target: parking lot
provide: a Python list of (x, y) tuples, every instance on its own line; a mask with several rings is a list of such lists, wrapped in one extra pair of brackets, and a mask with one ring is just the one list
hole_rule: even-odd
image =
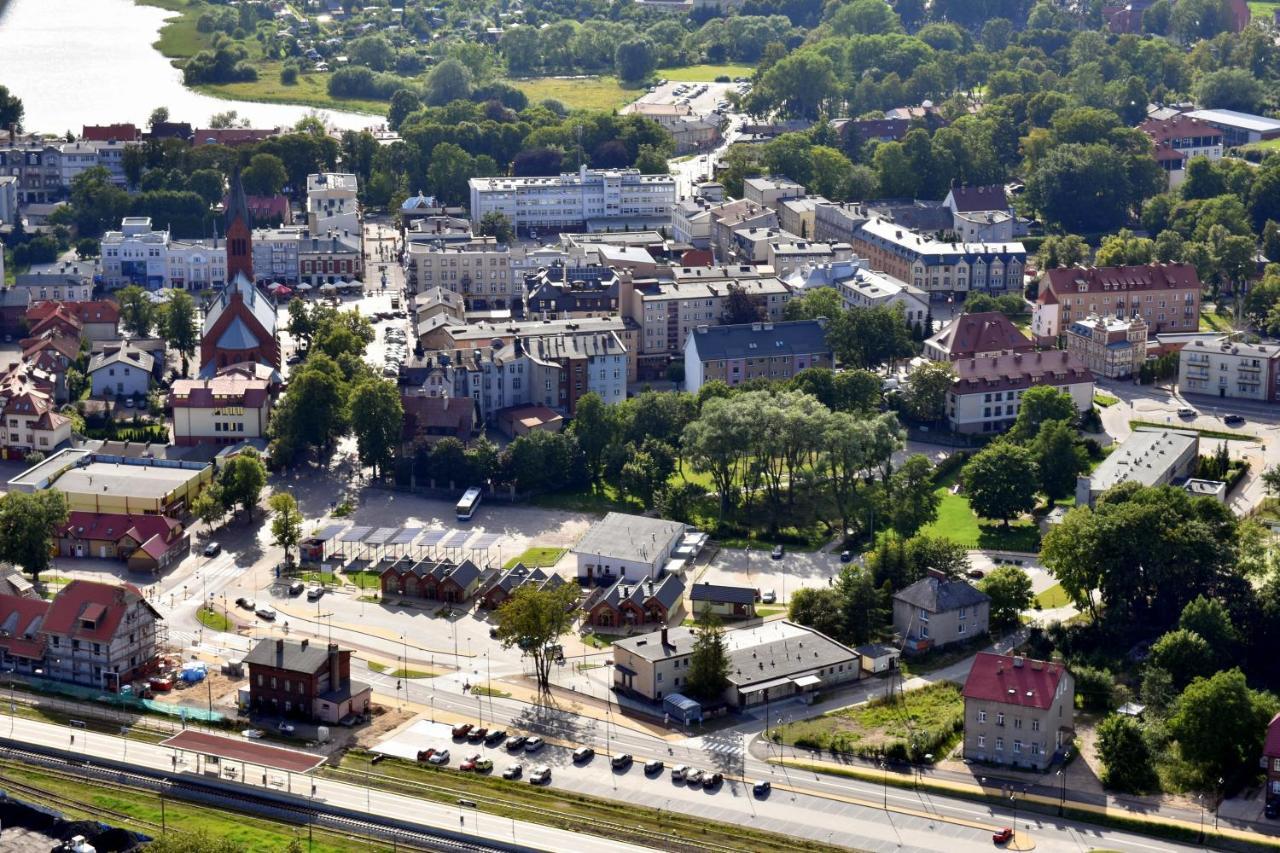
[(731, 111), (730, 93), (744, 93), (749, 85), (745, 83), (687, 83), (669, 82), (655, 87), (637, 100), (635, 103), (644, 104), (686, 105), (694, 115), (704, 117), (719, 111), (725, 114)]

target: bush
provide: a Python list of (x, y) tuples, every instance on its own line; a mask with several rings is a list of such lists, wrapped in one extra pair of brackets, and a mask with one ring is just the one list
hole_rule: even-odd
[(378, 74), (363, 66), (349, 66), (338, 70), (331, 75), (327, 84), (328, 92), (332, 97), (389, 100), (395, 92), (403, 87), (402, 81), (393, 74)]
[(1089, 711), (1109, 711), (1113, 704), (1113, 694), (1114, 678), (1110, 670), (1081, 665), (1070, 667), (1075, 679), (1076, 694), (1082, 709)]
[(298, 67), (294, 65), (285, 65), (280, 72), (280, 80), (283, 85), (291, 86), (296, 84), (298, 79), (299, 71)]
[(731, 78), (727, 75), (718, 75), (714, 78), (714, 82), (719, 83), (728, 83), (732, 82)]
[(952, 454), (936, 464), (934, 471), (934, 476), (935, 480), (941, 480), (947, 477), (964, 466), (969, 458), (970, 454), (966, 452), (957, 452)]

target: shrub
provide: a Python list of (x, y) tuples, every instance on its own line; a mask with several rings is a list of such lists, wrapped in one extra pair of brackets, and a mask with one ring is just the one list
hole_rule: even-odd
[(280, 72), (280, 80), (283, 85), (291, 86), (296, 85), (299, 73), (298, 67), (294, 65), (285, 65)]

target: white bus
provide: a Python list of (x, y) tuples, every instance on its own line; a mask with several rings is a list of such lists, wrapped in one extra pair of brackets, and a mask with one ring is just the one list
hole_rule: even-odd
[(481, 489), (478, 487), (470, 487), (463, 495), (456, 505), (456, 516), (459, 521), (469, 521), (473, 516), (481, 501)]

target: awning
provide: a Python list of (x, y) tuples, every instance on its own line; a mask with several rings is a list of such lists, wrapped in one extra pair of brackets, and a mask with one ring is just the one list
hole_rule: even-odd
[(614, 663), (614, 669), (628, 676), (634, 677), (637, 673), (625, 665)]
[(799, 689), (805, 689), (819, 685), (821, 682), (821, 677), (813, 675), (807, 675), (790, 679)]
[(749, 694), (763, 691), (782, 686), (792, 686), (793, 682), (791, 678), (784, 677), (739, 688), (740, 692), (744, 694)]

